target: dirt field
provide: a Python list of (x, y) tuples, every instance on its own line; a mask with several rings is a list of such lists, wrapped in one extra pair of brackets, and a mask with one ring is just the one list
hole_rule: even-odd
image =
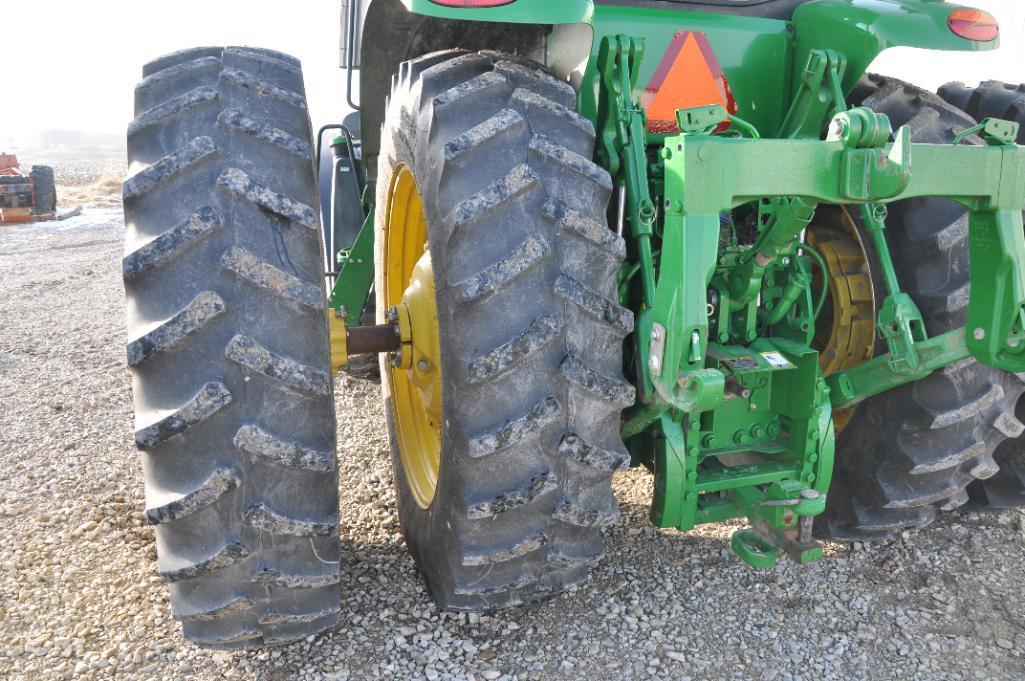
[(642, 470), (620, 474), (614, 482), (623, 517), (607, 531), (607, 555), (584, 586), (538, 607), (479, 617), (438, 612), (424, 592), (399, 536), (383, 422), (374, 384), (340, 380), (337, 387), (342, 505), (343, 627), (284, 648), (236, 654), (204, 652), (183, 642), (156, 574), (152, 529), (142, 523), (143, 495), (133, 428), (120, 271), (123, 224), (104, 187), (107, 172), (96, 163), (77, 186), (94, 186), (85, 215), (62, 223), (0, 229), (0, 517), (0, 678), (191, 679), (589, 679), (804, 679), (1021, 681), (1025, 676), (1025, 513), (952, 514), (934, 528), (871, 546), (829, 546), (827, 559), (806, 568), (783, 562), (770, 571), (753, 571), (731, 554), (727, 543), (738, 522), (685, 534), (651, 529), (646, 517), (652, 478)]

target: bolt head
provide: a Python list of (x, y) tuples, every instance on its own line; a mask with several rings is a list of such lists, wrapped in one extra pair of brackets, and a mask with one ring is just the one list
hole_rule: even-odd
[(847, 125), (843, 118), (836, 118), (831, 123), (829, 132), (830, 136), (837, 138), (841, 137), (846, 131)]
[(420, 359), (417, 364), (418, 371), (425, 372), (429, 371), (430, 365), (426, 359)]
[(977, 327), (973, 332), (973, 336), (975, 340), (980, 341), (984, 340), (986, 336), (985, 330), (981, 327)]

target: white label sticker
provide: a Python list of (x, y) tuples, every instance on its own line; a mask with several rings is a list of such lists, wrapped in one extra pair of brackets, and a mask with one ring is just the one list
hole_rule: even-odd
[(792, 368), (795, 366), (789, 361), (779, 352), (771, 351), (773, 352), (764, 352), (760, 353), (763, 358), (771, 364), (774, 368), (781, 369), (787, 369)]

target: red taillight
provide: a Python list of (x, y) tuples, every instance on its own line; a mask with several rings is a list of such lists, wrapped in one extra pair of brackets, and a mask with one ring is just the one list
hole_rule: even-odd
[(948, 26), (953, 33), (968, 40), (980, 42), (989, 42), (998, 38), (1000, 31), (998, 22), (993, 16), (984, 11), (972, 9), (959, 9), (952, 12), (948, 17)]
[(516, 0), (429, 0), (433, 3), (442, 6), (460, 8), (480, 8), (495, 7), (510, 4)]

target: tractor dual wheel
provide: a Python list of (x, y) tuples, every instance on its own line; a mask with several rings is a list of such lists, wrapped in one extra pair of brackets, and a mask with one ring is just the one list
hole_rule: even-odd
[[(990, 80), (972, 88), (965, 87), (964, 83), (948, 83), (939, 89), (938, 94), (950, 103), (963, 109), (974, 118), (980, 121), (986, 118), (998, 118), (1015, 122), (1021, 125), (1017, 144), (1025, 144), (1025, 84), (1011, 84)], [(1025, 436), (1019, 435), (1002, 443), (994, 453), (994, 458), (1001, 471), (991, 478), (974, 482), (968, 489), (973, 506), (978, 508), (1005, 509), (1025, 506)], [(1020, 399), (1016, 407), (1016, 418), (1021, 422), (1025, 417), (1025, 399)]]
[(132, 372), (137, 444), (142, 451), (147, 520), (155, 525), (159, 574), (169, 586), (172, 614), (181, 620), (185, 636), (199, 645), (222, 648), (258, 646), (296, 640), (337, 624), (340, 615), (337, 465), (334, 452), (335, 422), (322, 265), (323, 254), (309, 119), (299, 61), (279, 53), (249, 48), (202, 48), (173, 54), (148, 64), (135, 94), (137, 116), (127, 132), (131, 178), (125, 182), (126, 251), (123, 266), (128, 312), (128, 362)]
[(377, 306), (380, 323), (390, 321), (402, 328), (403, 350), (382, 360), (383, 390), (390, 431), (400, 519), (409, 548), (438, 606), (458, 610), (487, 610), (537, 601), (585, 578), (589, 565), (603, 554), (601, 528), (618, 517), (610, 476), (630, 462), (619, 435), (619, 413), (634, 400), (634, 389), (622, 376), (622, 341), (632, 328), (632, 314), (615, 302), (616, 273), (625, 256), (624, 241), (606, 226), (606, 211), (612, 188), (609, 175), (591, 161), (595, 139), (592, 124), (574, 111), (576, 92), (536, 64), (500, 54), (447, 51), (404, 63), (394, 81), (385, 123), (377, 183)]
[[(836, 465), (829, 494), (830, 505), (817, 525), (819, 534), (839, 540), (873, 539), (931, 523), (939, 511), (957, 508), (969, 501), (969, 489), (999, 473), (1000, 464), (993, 454), (1002, 443), (1021, 434), (1025, 428), (1015, 415), (1015, 406), (1025, 387), (1022, 378), (967, 359), (938, 370), (923, 380), (880, 394), (860, 404), (837, 439)], [(886, 233), (900, 285), (917, 302), (930, 337), (964, 326), (968, 306), (969, 276), (967, 210), (958, 204), (938, 198), (918, 198), (891, 205)], [(959, 132), (975, 125), (974, 119), (935, 95), (898, 80), (879, 76), (866, 76), (855, 89), (851, 102), (888, 115), (894, 128), (909, 125), (915, 142), (949, 145)], [(868, 263), (877, 302), (883, 301), (885, 293), (873, 251)], [(875, 355), (887, 352), (884, 342), (875, 342)]]

